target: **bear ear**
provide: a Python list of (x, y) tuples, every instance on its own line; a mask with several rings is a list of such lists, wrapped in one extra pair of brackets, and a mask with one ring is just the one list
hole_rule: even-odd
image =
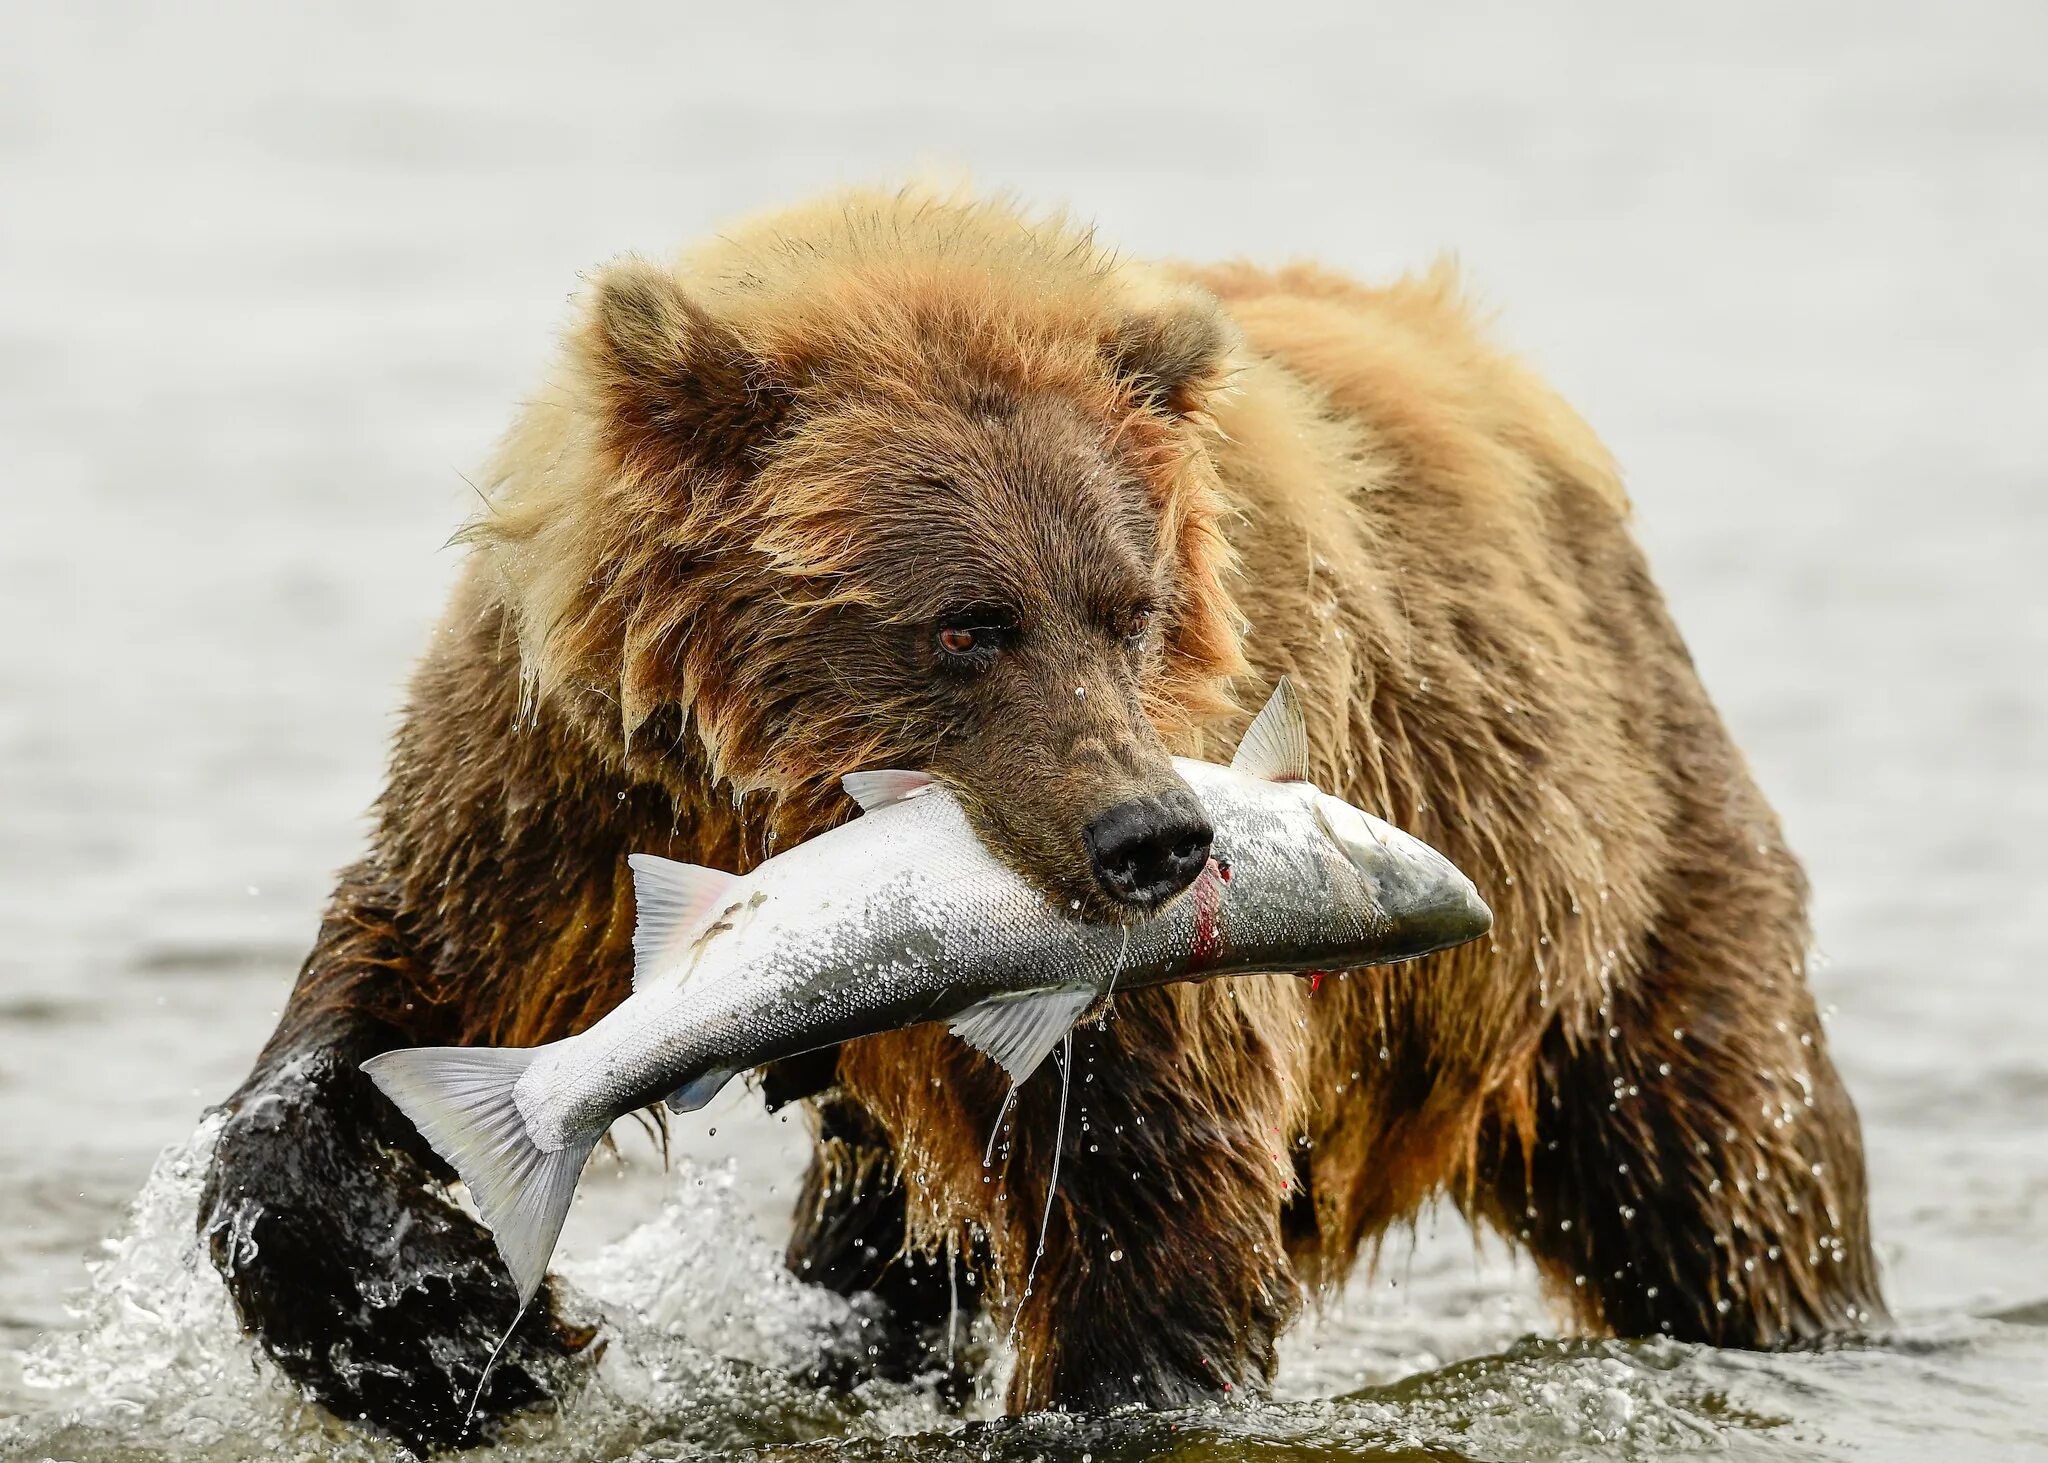
[(743, 465), (777, 431), (789, 394), (768, 380), (764, 363), (750, 354), (736, 333), (693, 300), (670, 272), (635, 257), (607, 266), (593, 282), (579, 344), (605, 422), (605, 431), (621, 461), (658, 465), (712, 459), (727, 465)]
[(1105, 343), (1105, 353), (1115, 374), (1128, 384), (1142, 405), (1181, 417), (1199, 410), (1207, 396), (1220, 385), (1227, 374), (1227, 359), (1239, 337), (1213, 299), (1185, 298), (1127, 317)]

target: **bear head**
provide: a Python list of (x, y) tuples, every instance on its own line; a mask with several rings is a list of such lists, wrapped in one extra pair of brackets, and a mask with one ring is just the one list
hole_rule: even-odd
[(927, 769), (955, 790), (988, 844), (1048, 893), (1103, 918), (1134, 918), (1191, 881), (1206, 856), (1207, 827), (1169, 762), (1228, 701), (1224, 683), (1242, 668), (1205, 404), (1229, 383), (1236, 337), (1213, 298), (1102, 254), (1085, 233), (991, 204), (904, 195), (850, 197), (743, 231), (670, 267), (627, 258), (594, 275), (558, 372), (508, 437), (494, 468), (490, 510), (467, 535), (489, 555), (514, 625), (530, 703), (556, 702), (622, 770), (672, 780), (683, 795), (706, 777), (769, 802), (771, 826), (801, 835), (849, 812), (836, 784), (844, 771), (886, 766)]

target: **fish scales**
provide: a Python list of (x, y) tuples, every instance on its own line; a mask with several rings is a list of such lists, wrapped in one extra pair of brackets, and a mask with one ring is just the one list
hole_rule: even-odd
[(746, 1068), (866, 1034), (946, 1018), (989, 998), (1062, 986), (1135, 988), (1189, 975), (1208, 946), (1203, 975), (1289, 968), (1303, 955), (1365, 943), (1384, 919), (1372, 905), (1333, 903), (1329, 862), (1294, 836), (1267, 801), (1240, 797), (1209, 763), (1181, 762), (1178, 769), (1202, 799), (1217, 832), (1211, 869), (1200, 876), (1222, 889), (1213, 938), (1199, 937), (1199, 901), (1182, 898), (1157, 917), (1131, 927), (1084, 922), (1067, 906), (1038, 894), (986, 851), (956, 800), (940, 793), (911, 798), (798, 846), (734, 884), (732, 899), (668, 967), (644, 976), (632, 999), (534, 1065), (518, 1083), (517, 1100), (537, 1143), (552, 1149), (674, 1091), (696, 1072)]

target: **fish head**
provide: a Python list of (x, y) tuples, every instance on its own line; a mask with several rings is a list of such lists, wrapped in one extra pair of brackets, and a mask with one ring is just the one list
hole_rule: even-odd
[(1242, 738), (1229, 766), (1188, 761), (1178, 764), (1225, 826), (1218, 857), (1240, 847), (1248, 854), (1258, 894), (1280, 922), (1300, 932), (1307, 947), (1326, 946), (1352, 964), (1378, 964), (1412, 958), (1474, 939), (1491, 929), (1491, 912), (1469, 879), (1448, 859), (1422, 840), (1321, 789), (1311, 780), (1312, 760), (1306, 718), (1291, 683), (1283, 676)]
[(1407, 959), (1454, 946), (1483, 935), (1491, 929), (1493, 915), (1473, 884), (1451, 861), (1430, 845), (1354, 805), (1307, 784), (1299, 784), (1315, 825), (1339, 858), (1365, 887), (1354, 892), (1369, 900), (1376, 915), (1374, 964)]
[(1307, 968), (1349, 969), (1411, 959), (1472, 940), (1491, 930), (1492, 913), (1469, 878), (1433, 846), (1301, 777), (1185, 760), (1178, 765), (1208, 807), (1216, 825), (1215, 857), (1225, 942), (1230, 943), (1231, 908), (1242, 911), (1246, 940), (1270, 941), (1283, 930), (1282, 945)]

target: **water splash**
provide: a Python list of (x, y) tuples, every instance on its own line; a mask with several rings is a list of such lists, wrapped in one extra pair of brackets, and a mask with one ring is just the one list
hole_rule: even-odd
[[(871, 1437), (957, 1426), (923, 1388), (869, 1381), (848, 1393), (807, 1386), (793, 1377), (830, 1347), (857, 1345), (867, 1318), (845, 1298), (799, 1283), (750, 1225), (730, 1168), (680, 1164), (660, 1214), (594, 1254), (564, 1257), (557, 1273), (606, 1315), (603, 1355), (561, 1413), (516, 1420), (498, 1447), (468, 1456), (500, 1461), (558, 1457), (566, 1445), (593, 1456), (620, 1457), (651, 1446), (742, 1448), (837, 1437)], [(72, 1309), (77, 1328), (39, 1341), (23, 1359), (22, 1382), (50, 1404), (33, 1415), (0, 1421), (0, 1455), (230, 1459), (288, 1456), (380, 1460), (409, 1456), (395, 1444), (366, 1436), (305, 1401), (240, 1329), (230, 1301), (196, 1233), (196, 1211), (207, 1165), (224, 1120), (215, 1114), (160, 1157), (131, 1209), (127, 1224), (88, 1268), (89, 1285)]]
[(235, 1434), (253, 1409), (280, 1416), (298, 1405), (296, 1396), (270, 1368), (253, 1365), (223, 1286), (202, 1251), (195, 1233), (196, 1206), (204, 1168), (225, 1118), (214, 1114), (185, 1142), (162, 1153), (134, 1204), (123, 1233), (102, 1242), (102, 1256), (87, 1264), (88, 1288), (69, 1309), (79, 1328), (44, 1340), (26, 1355), (22, 1369), (23, 1382), (70, 1404), (52, 1440), (105, 1418), (136, 1422), (151, 1414), (173, 1425), (174, 1435), (202, 1450)]
[[(478, 1463), (534, 1463), (567, 1455), (649, 1462), (699, 1456), (766, 1457), (821, 1444), (841, 1463), (873, 1458), (916, 1463), (1024, 1463), (1051, 1455), (1119, 1463), (1170, 1453), (1186, 1461), (1264, 1453), (1364, 1459), (1654, 1459), (1708, 1452), (1772, 1458), (1862, 1456), (1925, 1427), (1932, 1408), (1963, 1447), (2048, 1449), (2036, 1402), (2048, 1344), (2047, 1305), (1984, 1318), (1953, 1318), (1869, 1344), (1781, 1354), (1727, 1352), (1675, 1343), (1513, 1341), (1539, 1321), (1520, 1265), (1490, 1244), (1475, 1251), (1451, 1234), (1421, 1243), (1398, 1274), (1355, 1280), (1344, 1303), (1284, 1341), (1281, 1398), (1148, 1413), (962, 1421), (922, 1386), (869, 1381), (847, 1391), (799, 1380), (827, 1349), (860, 1345), (868, 1315), (855, 1303), (797, 1281), (751, 1224), (733, 1167), (683, 1165), (659, 1214), (608, 1246), (565, 1257), (557, 1273), (606, 1316), (604, 1352), (559, 1412), (518, 1419)], [(221, 1119), (213, 1116), (157, 1162), (123, 1229), (91, 1265), (73, 1331), (42, 1340), (23, 1360), (22, 1381), (48, 1405), (0, 1423), (0, 1456), (107, 1460), (308, 1458), (383, 1463), (409, 1456), (305, 1403), (243, 1334), (195, 1231), (196, 1205)]]

